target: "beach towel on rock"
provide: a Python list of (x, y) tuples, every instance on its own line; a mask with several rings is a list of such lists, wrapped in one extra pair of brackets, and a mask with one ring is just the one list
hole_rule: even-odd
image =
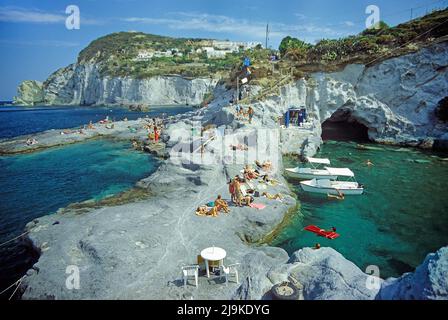
[(266, 208), (266, 205), (262, 204), (253, 203), (249, 205), (251, 206), (250, 207), (254, 208), (258, 210), (262, 210)]

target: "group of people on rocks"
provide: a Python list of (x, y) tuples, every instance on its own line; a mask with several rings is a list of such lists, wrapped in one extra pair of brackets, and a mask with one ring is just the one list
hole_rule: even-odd
[[(275, 185), (279, 182), (269, 177), (267, 171), (272, 170), (272, 164), (269, 160), (262, 163), (255, 161), (258, 169), (254, 169), (251, 165), (246, 165), (242, 171), (242, 174), (236, 176), (228, 182), (228, 190), (231, 197), (231, 201), (235, 206), (240, 207), (248, 206), (251, 207), (254, 202), (254, 198), (259, 196), (264, 197), (270, 200), (277, 200), (282, 201), (284, 197), (280, 194), (271, 194), (267, 192), (259, 193), (251, 183), (251, 180), (256, 180), (260, 182), (258, 183), (265, 184)], [(228, 213), (230, 212), (229, 205), (222, 197), (223, 196), (219, 195), (215, 201), (197, 208), (196, 214), (200, 216), (206, 216), (217, 217), (220, 212)]]
[(250, 106), (248, 107), (246, 111), (245, 111), (243, 107), (242, 107), (238, 104), (236, 104), (236, 115), (238, 119), (242, 119), (247, 118), (249, 123), (250, 124), (251, 124), (255, 113), (254, 109)]
[(160, 138), (161, 132), (162, 134), (163, 123), (162, 119), (157, 118), (153, 118), (149, 120), (146, 120), (145, 127), (147, 130), (148, 134), (148, 138), (149, 140), (155, 142), (153, 143), (158, 143)]
[(239, 207), (243, 207), (243, 205), (250, 206), (253, 201), (253, 200), (252, 196), (248, 195), (247, 193), (243, 192), (242, 185), (245, 181), (246, 180), (242, 179), (239, 175), (236, 175), (229, 183), (229, 192), (231, 196), (231, 201), (237, 205)]
[(221, 195), (218, 195), (214, 202), (213, 201), (213, 206), (209, 207), (205, 205), (198, 208), (197, 207), (196, 215), (201, 216), (206, 216), (217, 217), (221, 211), (227, 214), (231, 212), (230, 211), (228, 204), (225, 200), (223, 200)]

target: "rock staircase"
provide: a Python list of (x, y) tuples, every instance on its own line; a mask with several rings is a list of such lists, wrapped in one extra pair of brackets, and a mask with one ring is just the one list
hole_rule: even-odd
[(258, 93), (254, 96), (250, 96), (246, 97), (241, 100), (240, 101), (241, 104), (250, 104), (252, 100), (260, 101), (264, 100), (268, 97), (271, 96), (278, 90), (283, 86), (290, 82), (292, 80), (292, 76), (289, 74), (284, 76), (277, 81), (276, 80), (275, 85), (264, 88)]

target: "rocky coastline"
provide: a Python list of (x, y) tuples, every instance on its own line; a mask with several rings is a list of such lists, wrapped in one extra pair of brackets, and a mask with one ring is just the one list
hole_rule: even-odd
[(206, 95), (212, 92), (219, 80), (212, 78), (203, 78), (187, 79), (181, 76), (160, 76), (144, 79), (136, 79), (129, 77), (103, 77), (95, 63), (83, 63), (81, 64), (74, 64), (56, 71), (43, 83), (35, 80), (27, 80), (20, 84), (17, 95), (14, 99), (14, 105), (81, 105), (85, 106), (118, 105), (132, 106), (171, 105), (199, 105), (203, 102)]
[[(291, 279), (298, 279), (302, 299), (448, 299), (448, 252), (446, 247), (429, 256), (416, 271), (396, 279), (379, 279), (374, 286), (365, 286), (372, 278), (331, 248), (311, 249), (306, 247), (290, 256), (282, 249), (260, 244), (284, 219), (286, 213), (296, 207), (297, 203), (282, 175), (282, 154), (314, 155), (321, 144), (322, 123), (333, 117), (345, 117), (350, 121), (360, 122), (367, 127), (370, 139), (377, 142), (416, 146), (432, 145), (435, 141), (448, 139), (447, 125), (438, 121), (433, 115), (436, 103), (448, 94), (448, 72), (448, 43), (444, 42), (421, 50), (417, 53), (390, 59), (373, 66), (349, 65), (343, 71), (327, 74), (319, 73), (285, 86), (264, 100), (252, 103), (256, 115), (252, 124), (236, 119), (234, 107), (227, 105), (235, 93), (216, 84), (213, 88), (215, 99), (205, 108), (169, 118), (162, 138), (167, 158), (153, 175), (138, 182), (136, 187), (148, 191), (151, 197), (115, 206), (91, 208), (80, 213), (70, 209), (32, 221), (27, 226), (29, 240), (40, 252), (39, 260), (22, 281), (22, 299), (271, 299), (270, 290), (274, 285)], [(256, 200), (267, 206), (265, 210), (231, 207), (231, 213), (214, 218), (197, 217), (193, 212), (199, 206), (213, 200), (218, 193), (227, 198), (227, 181), (241, 170), (245, 162), (272, 160), (276, 169), (274, 176), (281, 184), (269, 187), (269, 193), (282, 193), (285, 197), (283, 202), (261, 198)], [(217, 278), (200, 277), (199, 290), (192, 287), (183, 288), (180, 278), (180, 266), (195, 263), (201, 249), (213, 245), (224, 247), (228, 253), (227, 263), (239, 262), (241, 285), (231, 282), (227, 287)], [(0, 153), (5, 154), (35, 151), (39, 148), (77, 142), (88, 138), (109, 137), (131, 140), (135, 135), (143, 139), (146, 134), (138, 121), (116, 122), (114, 129), (103, 129), (72, 137), (49, 131), (35, 136), (40, 142), (34, 147), (23, 146), (24, 137), (0, 142)], [(306, 106), (310, 113), (310, 125), (299, 130), (279, 129), (278, 117), (282, 116), (291, 105)], [(223, 134), (210, 141), (204, 153), (190, 153), (187, 157), (180, 151), (196, 149), (191, 128), (199, 124), (210, 125)], [(65, 285), (66, 268), (71, 265), (79, 266), (81, 274), (81, 290), (68, 290)], [(230, 143), (242, 143), (248, 139), (254, 142), (252, 151), (238, 153), (229, 148)], [(70, 97), (70, 102), (97, 101), (86, 94), (83, 99)], [(131, 132), (127, 126), (135, 126), (136, 132)]]

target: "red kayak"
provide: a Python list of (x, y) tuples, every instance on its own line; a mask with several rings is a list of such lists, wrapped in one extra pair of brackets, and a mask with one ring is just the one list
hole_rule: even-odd
[(306, 227), (303, 229), (314, 233), (315, 233), (319, 236), (321, 236), (332, 240), (338, 238), (340, 235), (337, 233), (333, 231), (327, 231), (318, 227), (314, 225), (311, 225)]

